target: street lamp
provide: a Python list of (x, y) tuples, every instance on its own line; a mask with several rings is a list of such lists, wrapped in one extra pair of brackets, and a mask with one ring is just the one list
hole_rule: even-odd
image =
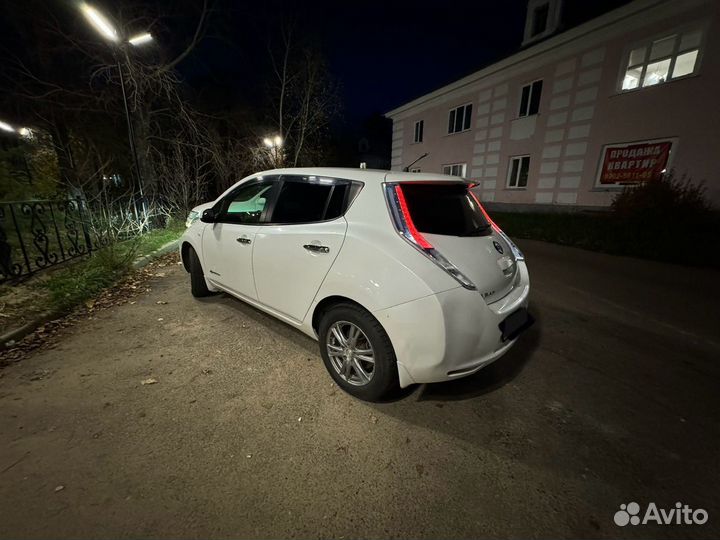
[(275, 166), (278, 167), (279, 157), (279, 149), (282, 147), (283, 141), (282, 137), (280, 135), (276, 135), (273, 137), (265, 137), (263, 140), (264, 145), (269, 148)]
[(0, 130), (10, 133), (17, 133), (20, 137), (28, 139), (32, 139), (32, 130), (26, 127), (15, 128), (15, 127), (8, 123), (0, 120)]
[[(129, 60), (126, 49), (127, 44), (137, 47), (153, 41), (152, 35), (147, 32), (134, 36), (126, 40), (122, 38), (109, 19), (94, 7), (86, 3), (82, 3), (79, 8), (90, 23), (104, 38), (117, 46), (123, 54), (129, 65)], [(127, 125), (129, 143), (138, 180), (138, 185), (144, 213), (145, 213), (145, 205), (142, 175), (135, 143), (134, 131), (129, 109), (123, 69), (116, 49), (113, 51), (117, 64), (121, 86), (123, 100)]]

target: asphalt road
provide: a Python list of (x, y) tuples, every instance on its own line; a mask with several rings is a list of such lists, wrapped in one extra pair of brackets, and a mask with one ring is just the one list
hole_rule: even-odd
[[(101, 311), (73, 327), (54, 348), (40, 351), (3, 371), (0, 387), (0, 538), (17, 538), (280, 538), (665, 537), (720, 537), (720, 436), (720, 327), (718, 273), (602, 255), (535, 242), (524, 242), (532, 280), (531, 308), (538, 322), (506, 357), (475, 376), (455, 382), (420, 387), (393, 403), (369, 404), (352, 399), (330, 383), (313, 340), (224, 294), (201, 301), (191, 299), (187, 274), (177, 264), (161, 272), (137, 301)], [(703, 526), (614, 525), (613, 516), (620, 504), (634, 502), (672, 508), (676, 502), (707, 510), (710, 520)], [(140, 384), (151, 377), (157, 384)]]

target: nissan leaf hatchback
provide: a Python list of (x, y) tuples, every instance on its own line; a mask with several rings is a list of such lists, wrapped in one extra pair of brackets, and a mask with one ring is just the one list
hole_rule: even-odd
[(280, 319), (319, 341), (321, 355), (331, 378), (348, 393), (365, 400), (380, 400), (399, 386), (444, 381), (470, 375), (502, 356), (532, 320), (527, 311), (529, 288), (528, 272), (522, 253), (491, 220), (465, 180), (453, 176), (354, 169), (310, 168), (265, 171), (243, 179), (212, 202), (191, 211), (180, 247), (183, 265), (190, 274), (192, 295), (199, 297), (222, 290)]

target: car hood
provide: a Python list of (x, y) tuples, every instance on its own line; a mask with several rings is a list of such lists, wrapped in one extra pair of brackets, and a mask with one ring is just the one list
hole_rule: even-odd
[(202, 212), (207, 209), (212, 208), (216, 202), (212, 202), (204, 203), (192, 208), (191, 212), (196, 212), (200, 215), (202, 215)]

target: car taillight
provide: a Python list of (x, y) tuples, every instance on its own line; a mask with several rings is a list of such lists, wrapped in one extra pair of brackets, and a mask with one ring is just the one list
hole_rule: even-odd
[(412, 219), (402, 188), (401, 184), (385, 184), (385, 191), (393, 223), (399, 234), (415, 248), (426, 256), (461, 284), (465, 289), (476, 290), (476, 286), (456, 267), (440, 253), (433, 246), (417, 229)]
[(521, 261), (525, 259), (524, 255), (518, 247), (514, 243), (490, 217), (475, 194), (470, 188), (474, 186), (469, 186), (468, 191), (477, 204), (487, 222), (491, 225), (494, 231), (503, 238), (510, 247), (514, 257), (516, 260)]

